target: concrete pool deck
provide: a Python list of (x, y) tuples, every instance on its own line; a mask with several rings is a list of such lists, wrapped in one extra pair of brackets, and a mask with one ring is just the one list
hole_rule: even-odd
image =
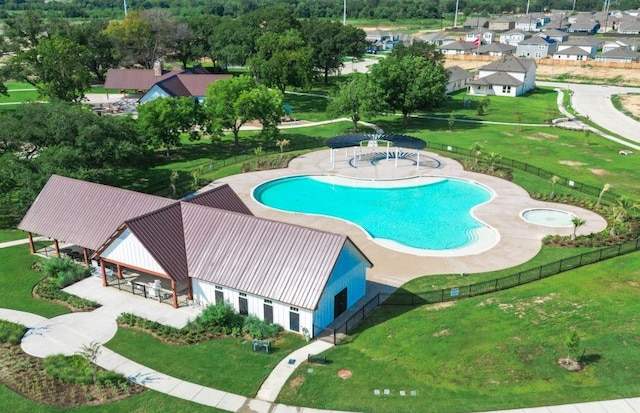
[[(229, 184), (256, 216), (348, 235), (375, 265), (366, 273), (369, 280), (397, 287), (414, 278), (426, 275), (449, 273), (471, 274), (513, 267), (532, 259), (540, 250), (542, 237), (553, 234), (566, 235), (573, 234), (573, 228), (553, 228), (528, 223), (519, 216), (523, 210), (534, 208), (548, 208), (567, 211), (587, 222), (577, 230), (577, 234), (587, 234), (604, 230), (607, 224), (602, 217), (590, 211), (569, 205), (532, 200), (524, 189), (506, 180), (491, 176), (465, 171), (459, 162), (438, 154), (422, 151), (421, 158), (430, 157), (440, 161), (440, 167), (421, 166), (418, 170), (412, 161), (399, 158), (397, 168), (394, 159), (380, 161), (376, 165), (362, 161), (357, 163), (355, 168), (349, 165), (348, 158), (352, 156), (352, 150), (337, 150), (335, 164), (330, 159), (330, 149), (308, 153), (291, 161), (288, 168), (240, 174), (223, 178), (210, 185)], [(492, 247), (481, 243), (496, 241), (479, 239), (479, 251), (491, 247), (483, 252), (462, 256), (447, 256), (446, 252), (439, 256), (419, 256), (386, 248), (373, 240), (359, 227), (338, 219), (279, 211), (265, 207), (254, 200), (252, 196), (253, 189), (266, 181), (282, 177), (308, 174), (330, 174), (353, 178), (375, 180), (389, 180), (420, 176), (445, 177), (455, 177), (477, 182), (490, 188), (496, 193), (492, 200), (476, 208), (473, 212), (476, 218), (499, 232), (499, 241)], [(363, 152), (374, 149), (363, 148)]]

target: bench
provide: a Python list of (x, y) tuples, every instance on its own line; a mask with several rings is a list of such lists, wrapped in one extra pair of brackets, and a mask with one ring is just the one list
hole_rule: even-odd
[(271, 349), (271, 342), (267, 340), (259, 340), (256, 339), (252, 340), (252, 350), (255, 352), (259, 352), (261, 351), (265, 353), (270, 353)]
[(309, 363), (326, 365), (327, 363), (326, 356), (320, 355), (308, 354), (307, 362)]

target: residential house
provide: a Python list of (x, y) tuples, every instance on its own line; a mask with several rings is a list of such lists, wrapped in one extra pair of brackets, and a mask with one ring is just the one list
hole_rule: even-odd
[(532, 36), (531, 33), (515, 29), (517, 30), (512, 30), (505, 33), (500, 34), (500, 38), (499, 39), (500, 43), (506, 44), (513, 45), (517, 46), (517, 44), (524, 40), (529, 38)]
[(130, 90), (143, 95), (140, 99), (141, 104), (160, 97), (168, 97), (189, 96), (199, 100), (203, 99), (206, 94), (206, 89), (209, 84), (222, 79), (229, 78), (233, 75), (211, 74), (202, 67), (191, 68), (183, 71), (168, 71), (163, 69), (161, 61), (156, 61), (153, 69), (120, 69), (112, 68), (107, 71), (104, 87), (107, 91), (111, 90), (124, 91)]
[(558, 45), (558, 51), (562, 51), (571, 47), (578, 47), (584, 50), (590, 58), (594, 58), (597, 51), (602, 47), (603, 41), (597, 37), (591, 36), (575, 36), (564, 42)]
[(519, 30), (529, 32), (535, 32), (540, 31), (542, 27), (542, 22), (537, 19), (530, 16), (525, 16), (515, 21), (515, 30)]
[(607, 43), (602, 46), (602, 54), (612, 50), (616, 50), (622, 48), (626, 48), (632, 50), (640, 50), (639, 47), (640, 39), (632, 39), (625, 38), (621, 39), (616, 39)]
[(519, 96), (535, 88), (536, 66), (534, 59), (520, 58), (510, 55), (505, 55), (500, 59), (480, 68), (479, 73), (477, 78), (469, 82), (468, 94), (472, 95), (489, 96), (493, 95), (498, 96), (509, 96), (514, 97)]
[(592, 18), (586, 19), (580, 19), (571, 24), (567, 30), (568, 33), (573, 34), (588, 34), (592, 35), (597, 33), (600, 28), (600, 23)]
[(472, 42), (460, 41), (455, 41), (455, 42), (440, 46), (440, 49), (444, 55), (449, 55), (473, 54), (476, 50), (479, 47)]
[(474, 17), (469, 17), (463, 24), (463, 29), (486, 28), (490, 27), (489, 26), (489, 22), (491, 22), (486, 18), (480, 17), (479, 15)]
[(449, 76), (446, 89), (446, 94), (450, 94), (457, 91), (462, 90), (467, 88), (467, 85), (470, 80), (473, 79), (473, 74), (466, 70), (458, 66), (452, 66), (446, 69), (449, 73)]
[(625, 20), (620, 22), (618, 29), (618, 34), (633, 35), (640, 35), (640, 19), (636, 18), (635, 19)]
[(466, 32), (465, 41), (470, 42), (475, 42), (479, 37), (481, 44), (489, 44), (493, 43), (494, 37), (494, 32), (485, 29), (480, 28), (469, 31), (467, 34)]
[(420, 36), (420, 40), (425, 42), (439, 47), (455, 42), (456, 38), (445, 32), (432, 32), (430, 33), (424, 34)]
[(370, 29), (365, 31), (366, 36), (365, 39), (374, 46), (378, 50), (391, 50), (394, 46), (399, 40), (398, 36), (386, 31), (378, 29)]
[(490, 19), (488, 29), (492, 31), (507, 31), (515, 29), (515, 19), (512, 17), (506, 16), (502, 16), (491, 20)]
[(543, 36), (556, 42), (557, 43), (563, 43), (569, 39), (569, 34), (564, 31), (556, 29), (551, 28), (547, 28), (542, 31), (536, 34), (540, 36)]
[(571, 46), (565, 47), (556, 51), (553, 55), (553, 59), (560, 60), (573, 60), (580, 61), (587, 60), (590, 56), (587, 51), (577, 46)]
[(517, 46), (507, 44), (499, 43), (494, 43), (486, 45), (481, 45), (476, 52), (477, 54), (482, 55), (497, 56), (501, 56), (509, 54), (515, 54), (516, 50), (517, 50)]
[(606, 51), (595, 57), (595, 61), (608, 62), (628, 63), (637, 62), (640, 60), (640, 55), (637, 51), (626, 48), (617, 48)]
[(521, 41), (517, 46), (516, 55), (520, 57), (539, 58), (544, 58), (548, 56), (552, 56), (558, 48), (558, 44), (553, 40), (538, 36), (532, 36), (531, 38)]
[[(364, 296), (366, 281), (365, 272), (372, 264), (347, 236), (255, 217), (228, 185), (221, 185), (183, 201), (179, 201), (53, 175), (42, 190), (19, 225), (22, 230), (43, 235), (53, 239), (56, 252), (60, 255), (59, 240), (82, 248), (86, 265), (92, 263), (99, 268), (103, 287), (113, 285), (149, 296), (162, 301), (166, 295), (174, 307), (187, 304), (187, 299), (204, 306), (227, 301), (242, 315), (252, 315), (294, 332), (315, 335)], [(152, 283), (139, 284), (136, 279), (156, 280)]]

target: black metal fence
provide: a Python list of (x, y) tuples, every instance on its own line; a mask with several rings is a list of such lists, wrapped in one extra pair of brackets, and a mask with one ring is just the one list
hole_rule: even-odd
[[(619, 196), (610, 191), (603, 191), (603, 188), (599, 188), (582, 183), (563, 176), (559, 176), (551, 172), (510, 158), (500, 157), (498, 164), (502, 166), (518, 169), (546, 179), (550, 179), (555, 175), (558, 179), (556, 184), (569, 188), (574, 189), (585, 194), (596, 197), (600, 197), (605, 201), (614, 203)], [(476, 156), (475, 151), (471, 149), (458, 147), (449, 145), (431, 142), (427, 142), (427, 148), (450, 153), (457, 154), (472, 158)]]
[(396, 292), (388, 294), (379, 293), (359, 309), (346, 321), (334, 329), (324, 329), (316, 338), (338, 344), (378, 306), (383, 305), (415, 306), (453, 301), (491, 293), (511, 288), (538, 280), (573, 269), (640, 250), (640, 239), (622, 244), (608, 247), (566, 258), (509, 275), (491, 280), (473, 284), (432, 291), (414, 293), (408, 292)]

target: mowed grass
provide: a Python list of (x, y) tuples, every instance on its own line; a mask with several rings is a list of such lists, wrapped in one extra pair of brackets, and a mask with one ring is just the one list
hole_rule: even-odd
[[(278, 402), (329, 409), (374, 412), (458, 412), (516, 408), (631, 397), (640, 395), (640, 363), (636, 363), (640, 345), (638, 327), (640, 320), (640, 281), (640, 252), (582, 268), (510, 290), (443, 305), (424, 306), (415, 308), (388, 306), (377, 309), (347, 342), (324, 353), (331, 362), (328, 366), (314, 366), (311, 374), (306, 363), (294, 373), (279, 395)], [(573, 329), (581, 338), (580, 353), (584, 352), (587, 365), (583, 371), (573, 374), (555, 365), (556, 360), (567, 355), (563, 344)], [(346, 381), (336, 376), (336, 372), (341, 369), (351, 370), (354, 376)], [(390, 396), (374, 396), (374, 389), (390, 389)], [(407, 396), (399, 396), (401, 390), (407, 391)], [(408, 396), (415, 389), (417, 397)]]
[(191, 413), (207, 412), (216, 413), (224, 411), (211, 407), (202, 405), (153, 391), (147, 391), (142, 394), (116, 402), (110, 404), (72, 408), (64, 408), (49, 406), (34, 402), (15, 393), (4, 386), (0, 384), (0, 411), (7, 412), (52, 413), (61, 413), (65, 412), (82, 413), (119, 413), (123, 412), (134, 413), (162, 412)]
[(188, 346), (172, 346), (164, 344), (145, 333), (121, 327), (113, 339), (106, 344), (109, 349), (146, 366), (155, 369), (171, 376), (221, 390), (252, 397), (256, 394), (262, 383), (278, 363), (290, 353), (306, 344), (303, 338), (297, 335), (286, 333), (273, 343), (273, 352), (266, 354), (252, 351), (251, 342), (240, 338), (221, 339)]
[(25, 239), (28, 237), (27, 233), (23, 231), (15, 229), (3, 229), (1, 230), (0, 231), (0, 243), (8, 241), (12, 241), (16, 240)]
[(42, 273), (31, 270), (31, 265), (42, 259), (30, 254), (28, 245), (22, 245), (13, 247), (0, 249), (0, 307), (7, 308), (34, 313), (49, 318), (70, 312), (66, 307), (47, 301), (34, 298), (32, 294), (33, 287), (45, 276)]

